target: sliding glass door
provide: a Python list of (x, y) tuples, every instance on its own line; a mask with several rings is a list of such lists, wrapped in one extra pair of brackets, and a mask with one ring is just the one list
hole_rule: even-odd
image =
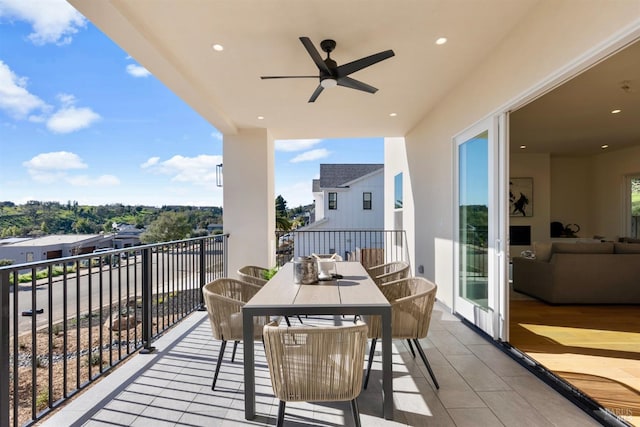
[(506, 227), (503, 192), (506, 161), (500, 150), (498, 119), (487, 119), (455, 138), (456, 162), (456, 200), (455, 204), (456, 226), (455, 262), (456, 290), (454, 301), (454, 310), (493, 337), (505, 339), (506, 287), (506, 273), (504, 247)]

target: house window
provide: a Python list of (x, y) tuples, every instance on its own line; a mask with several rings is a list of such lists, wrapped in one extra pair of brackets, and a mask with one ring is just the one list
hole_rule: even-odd
[(401, 209), (403, 206), (403, 177), (401, 172), (394, 177), (394, 209)]
[(363, 210), (371, 210), (372, 208), (372, 193), (370, 192), (363, 192)]
[(336, 210), (337, 208), (337, 193), (335, 192), (329, 192), (328, 195), (328, 209), (331, 210)]

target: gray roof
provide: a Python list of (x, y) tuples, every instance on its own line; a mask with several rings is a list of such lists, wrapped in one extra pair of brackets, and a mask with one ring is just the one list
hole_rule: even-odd
[[(320, 171), (319, 188), (335, 188), (343, 186), (346, 184), (359, 178), (384, 168), (384, 164), (320, 164)], [(314, 192), (316, 189), (316, 180), (314, 180)]]
[(17, 242), (10, 246), (45, 246), (59, 244), (77, 244), (83, 242), (105, 237), (105, 235), (95, 234), (89, 234), (85, 235), (51, 235), (38, 238), (35, 238), (20, 242)]

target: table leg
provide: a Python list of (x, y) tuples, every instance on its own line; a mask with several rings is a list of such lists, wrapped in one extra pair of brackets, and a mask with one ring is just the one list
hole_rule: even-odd
[(245, 419), (250, 420), (254, 419), (256, 414), (255, 403), (255, 372), (253, 326), (253, 315), (248, 311), (243, 309), (243, 338), (244, 360), (244, 387), (245, 409)]
[(381, 316), (382, 326), (382, 360), (383, 382), (382, 386), (383, 392), (383, 413), (385, 419), (393, 419), (393, 383), (392, 360), (392, 329), (391, 324), (392, 320), (390, 307), (384, 309)]

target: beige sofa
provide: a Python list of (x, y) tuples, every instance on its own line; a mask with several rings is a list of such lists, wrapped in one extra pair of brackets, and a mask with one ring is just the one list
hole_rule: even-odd
[(534, 246), (535, 259), (520, 257), (513, 258), (513, 290), (526, 294), (552, 304), (640, 304), (640, 243), (615, 243), (611, 242), (595, 243), (571, 243), (556, 242)]

